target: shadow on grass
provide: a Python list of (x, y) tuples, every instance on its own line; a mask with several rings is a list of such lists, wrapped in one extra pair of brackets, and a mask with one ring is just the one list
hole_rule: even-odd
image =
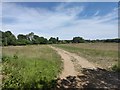
[(120, 78), (117, 77), (120, 75), (120, 73), (112, 72), (113, 71), (108, 71), (104, 69), (103, 69), (98, 68), (94, 70), (88, 69), (83, 69), (82, 73), (85, 75), (79, 76), (81, 75), (75, 76), (69, 76), (64, 79), (58, 79), (57, 84), (57, 88), (60, 90), (67, 88), (69, 88), (69, 90), (79, 90), (80, 88), (84, 90), (89, 89), (93, 89), (91, 90), (96, 89), (105, 89), (114, 90), (118, 90), (120, 87), (117, 86), (120, 86)]

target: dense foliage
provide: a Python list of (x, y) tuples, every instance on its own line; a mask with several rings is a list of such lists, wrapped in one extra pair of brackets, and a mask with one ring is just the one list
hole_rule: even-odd
[(81, 37), (74, 37), (73, 39), (73, 43), (83, 43), (84, 41), (85, 40)]
[(59, 44), (74, 43), (80, 43), (89, 42), (87, 43), (91, 42), (95, 43), (93, 42), (116, 42), (116, 43), (120, 42), (120, 39), (118, 38), (114, 39), (110, 39), (100, 40), (99, 39), (93, 40), (85, 40), (81, 37), (73, 37), (73, 39), (71, 40), (59, 40), (58, 36), (57, 38), (51, 37), (50, 38), (48, 41), (47, 39), (43, 37), (38, 37), (40, 36), (36, 35), (32, 32), (26, 35), (21, 34), (17, 35), (17, 37), (15, 37), (15, 35), (10, 32), (12, 31), (8, 31), (4, 32), (0, 31), (0, 42), (1, 40), (0, 45), (6, 46), (9, 45), (26, 45), (41, 44), (57, 44), (61, 43)]
[(37, 36), (36, 34), (35, 36), (33, 32), (32, 32), (26, 35), (20, 34), (17, 36), (17, 39), (14, 34), (11, 33), (11, 31), (8, 31), (4, 32), (0, 31), (1, 41), (2, 41), (1, 45), (5, 46), (10, 45), (23, 45), (36, 44), (47, 44), (48, 42), (48, 40), (46, 38)]

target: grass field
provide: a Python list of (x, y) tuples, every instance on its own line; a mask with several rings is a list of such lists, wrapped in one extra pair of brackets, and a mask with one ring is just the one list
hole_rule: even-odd
[[(59, 74), (62, 68), (62, 64), (61, 57), (52, 49), (46, 45), (31, 45), (29, 46), (13, 46), (3, 47), (2, 50), (3, 54), (2, 52), (3, 69), (2, 67), (3, 75), (3, 89), (8, 88), (25, 88), (29, 89), (34, 88), (41, 88), (46, 89), (54, 87), (56, 83), (56, 78)], [(116, 43), (82, 43), (78, 44), (56, 44), (52, 46), (58, 47), (70, 52), (75, 53), (80, 56), (85, 58), (92, 63), (93, 63), (102, 67), (102, 68), (109, 69), (114, 65), (118, 63), (118, 44)]]
[(54, 51), (46, 45), (40, 45), (36, 46), (32, 45), (34, 46), (15, 46), (3, 47), (3, 59), (2, 57), (3, 63), (3, 88), (38, 88), (51, 88), (53, 87), (55, 83), (55, 79), (61, 70), (61, 64), (62, 64), (60, 56)]
[(79, 44), (61, 44), (55, 45), (53, 46), (58, 47), (73, 53), (75, 53), (85, 58), (91, 62), (96, 64), (97, 65), (101, 66), (103, 68), (108, 69), (114, 65), (116, 64), (117, 66), (118, 60), (118, 43), (81, 43)]

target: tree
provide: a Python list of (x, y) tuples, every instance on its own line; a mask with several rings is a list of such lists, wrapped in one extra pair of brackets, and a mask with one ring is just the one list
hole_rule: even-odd
[(16, 45), (16, 41), (17, 41), (15, 36), (10, 32), (12, 31), (7, 31), (4, 33), (2, 33), (2, 38), (4, 46), (5, 45)]
[(84, 41), (85, 40), (81, 37), (74, 37), (72, 41), (74, 42), (72, 43), (83, 43)]
[(1, 47), (3, 43), (1, 42), (3, 42), (2, 33), (5, 33), (1, 31), (0, 32), (0, 45)]
[(22, 34), (20, 34), (17, 36), (18, 40), (26, 39), (27, 41), (27, 36)]
[(16, 37), (18, 38), (17, 44), (20, 45), (24, 45), (31, 44), (31, 43), (30, 39), (29, 41), (26, 35), (20, 34)]
[(32, 43), (33, 41), (33, 44), (40, 44), (39, 38), (41, 38), (39, 36), (35, 35), (33, 37)]
[(59, 43), (59, 37), (56, 38), (57, 42), (55, 43)]
[(47, 44), (48, 42), (49, 41), (45, 38), (44, 37), (40, 37), (39, 40), (40, 44)]
[(47, 44), (48, 42), (48, 40), (46, 38), (37, 36), (38, 35), (34, 35), (33, 38), (32, 42), (34, 43), (32, 44)]
[(56, 44), (57, 43), (57, 39), (52, 37), (49, 39), (49, 40), (51, 44)]

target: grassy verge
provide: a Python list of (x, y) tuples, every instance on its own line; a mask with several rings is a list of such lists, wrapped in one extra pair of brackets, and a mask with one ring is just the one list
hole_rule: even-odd
[(55, 79), (59, 73), (61, 68), (61, 60), (60, 56), (56, 54), (56, 52), (52, 50), (52, 49), (47, 46), (43, 45), (38, 45), (40, 46), (17, 46), (3, 47), (3, 58), (2, 56), (3, 64), (3, 88), (28, 88), (26, 89), (35, 88), (50, 88), (54, 87), (55, 81)]
[(67, 44), (55, 45), (53, 46), (58, 47), (73, 53), (75, 53), (83, 57), (84, 57), (91, 62), (96, 64), (97, 65), (98, 65), (106, 69), (108, 69), (112, 67), (114, 65), (118, 63), (118, 44), (116, 43), (83, 43), (79, 44)]

